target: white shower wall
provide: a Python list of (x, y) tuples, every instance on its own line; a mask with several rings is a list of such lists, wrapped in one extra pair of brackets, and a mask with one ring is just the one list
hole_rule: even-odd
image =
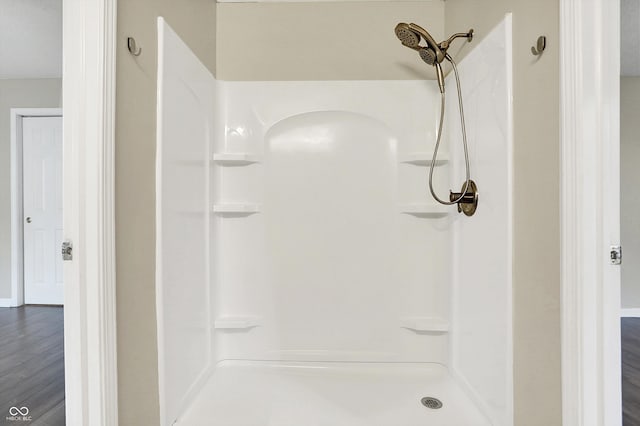
[(211, 291), (209, 254), (210, 246), (210, 157), (216, 90), (214, 78), (161, 17), (158, 22), (159, 47), (156, 182), (156, 300), (157, 310), (159, 386), (162, 424), (170, 424), (186, 406), (206, 377), (210, 367), (215, 360), (212, 351), (210, 295)]
[[(513, 196), (512, 159), (513, 133), (512, 126), (511, 13), (465, 57), (459, 66), (468, 136), (472, 177), (478, 185), (479, 207), (472, 219), (457, 215), (451, 229), (453, 241), (451, 256), (452, 276), (452, 339), (450, 369), (471, 394), (496, 426), (513, 424), (512, 377), (512, 239)], [(464, 180), (464, 160), (461, 148), (461, 135), (454, 77), (452, 72), (447, 76), (447, 138), (452, 150), (451, 182), (458, 190)]]
[(251, 328), (218, 329), (218, 359), (306, 360), (311, 361), (427, 361), (447, 362), (449, 301), (448, 225), (441, 208), (429, 204), (424, 194), (425, 167), (402, 162), (417, 155), (422, 158), (433, 148), (425, 135), (434, 134), (436, 87), (430, 82), (219, 82), (225, 127), (216, 135), (214, 153), (248, 155), (260, 159), (253, 165), (231, 167), (214, 162), (216, 181), (213, 198), (218, 205), (256, 205), (257, 214), (217, 214), (214, 219), (221, 232), (213, 252), (219, 263), (215, 293), (217, 318), (242, 319), (258, 324)]
[[(461, 64), (471, 148), (473, 174), (481, 193), (479, 212), (472, 218), (461, 217), (453, 207), (436, 206), (427, 192), (427, 178), (439, 111), (439, 91), (434, 81), (223, 82), (213, 79), (166, 24), (160, 21), (157, 197), (158, 201), (157, 283), (160, 396), (163, 424), (171, 424), (183, 412), (217, 363), (226, 360), (309, 362), (436, 363), (448, 366), (496, 425), (510, 425), (510, 358), (504, 348), (510, 348), (510, 138), (498, 138), (510, 134), (509, 96), (500, 97), (502, 87), (509, 93), (506, 30), (501, 45), (491, 36), (476, 48), (499, 49), (497, 64), (480, 63), (480, 67), (498, 68), (499, 73), (477, 76), (472, 54)], [(450, 186), (448, 175), (460, 176), (458, 144), (453, 145), (451, 159), (445, 146), (436, 169), (439, 193), (446, 194)], [(460, 272), (469, 261), (478, 269), (473, 280), (465, 281)], [(487, 108), (482, 98), (489, 89), (495, 109)], [(449, 111), (448, 126), (454, 126), (457, 115)], [(447, 82), (448, 94), (454, 94), (452, 81)], [(457, 177), (452, 183), (455, 190), (463, 180)]]

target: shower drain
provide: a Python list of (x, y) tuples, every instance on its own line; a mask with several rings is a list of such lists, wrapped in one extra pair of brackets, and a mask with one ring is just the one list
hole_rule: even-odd
[(442, 408), (443, 404), (439, 399), (431, 397), (423, 397), (421, 400), (422, 405), (423, 405), (428, 408), (433, 409), (438, 409)]

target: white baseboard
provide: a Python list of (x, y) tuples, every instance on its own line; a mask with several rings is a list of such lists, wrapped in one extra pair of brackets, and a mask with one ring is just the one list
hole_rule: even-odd
[(621, 317), (640, 317), (640, 308), (624, 308), (622, 309), (621, 310)]
[(15, 304), (11, 298), (0, 298), (0, 308), (5, 307), (14, 307), (15, 305)]

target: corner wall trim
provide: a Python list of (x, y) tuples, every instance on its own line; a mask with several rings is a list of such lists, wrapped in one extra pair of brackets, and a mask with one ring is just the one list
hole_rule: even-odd
[(65, 300), (65, 371), (66, 421), (68, 426), (109, 426), (118, 424), (116, 300), (114, 178), (116, 51), (116, 12), (117, 0), (63, 0), (63, 101), (64, 109), (63, 132), (63, 156), (65, 165), (63, 173), (64, 197), (63, 238), (74, 243), (74, 261), (64, 262)]
[(609, 246), (619, 244), (619, 82), (619, 22), (620, 0), (560, 0), (560, 64), (561, 192), (562, 370), (562, 392), (563, 426), (621, 426), (620, 339), (620, 268), (609, 263)]

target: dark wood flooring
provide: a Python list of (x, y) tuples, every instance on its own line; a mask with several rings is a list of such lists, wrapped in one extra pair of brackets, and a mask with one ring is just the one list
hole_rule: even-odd
[(622, 349), (622, 388), (623, 410), (623, 426), (640, 426), (640, 318), (621, 318), (621, 325)]
[[(64, 381), (63, 316), (63, 307), (35, 306), (27, 306), (18, 308), (0, 308), (0, 425), (61, 426), (65, 426)], [(10, 407), (28, 407), (31, 421), (11, 421)]]

